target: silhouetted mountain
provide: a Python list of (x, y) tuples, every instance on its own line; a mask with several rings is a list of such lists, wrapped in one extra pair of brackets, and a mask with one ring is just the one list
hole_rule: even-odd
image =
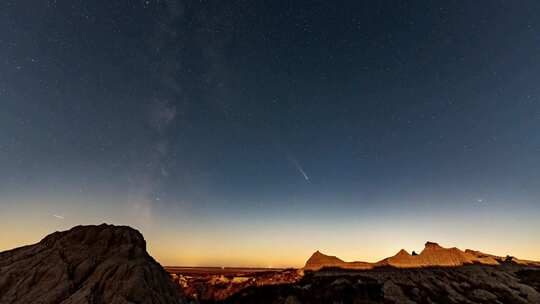
[(30, 303), (51, 304), (70, 304), (81, 303), (96, 304), (105, 303), (109, 304), (136, 303), (183, 303), (179, 290), (165, 270), (147, 253), (145, 240), (139, 232), (129, 227), (106, 225), (96, 226), (77, 226), (68, 231), (53, 233), (34, 245), (27, 246), (0, 253), (0, 304), (26, 304)]

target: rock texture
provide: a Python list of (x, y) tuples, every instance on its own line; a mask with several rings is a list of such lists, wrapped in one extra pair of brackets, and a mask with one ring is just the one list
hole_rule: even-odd
[(29, 303), (52, 304), (73, 304), (77, 303), (88, 304), (106, 303), (110, 304), (135, 303), (183, 303), (178, 286), (174, 284), (163, 268), (147, 253), (145, 240), (139, 232), (129, 227), (106, 225), (96, 226), (78, 226), (68, 231), (53, 233), (36, 244), (0, 253), (0, 303), (5, 304)]

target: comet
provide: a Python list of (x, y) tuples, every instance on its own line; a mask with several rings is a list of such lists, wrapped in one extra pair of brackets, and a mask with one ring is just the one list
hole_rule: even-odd
[(310, 179), (309, 177), (305, 172), (301, 166), (298, 166), (298, 169), (299, 171), (303, 176), (306, 181), (309, 181)]
[(298, 171), (304, 178), (307, 182), (308, 180), (309, 182), (310, 178), (304, 170), (302, 166), (300, 164), (295, 158), (290, 155), (288, 157), (289, 161), (293, 164)]

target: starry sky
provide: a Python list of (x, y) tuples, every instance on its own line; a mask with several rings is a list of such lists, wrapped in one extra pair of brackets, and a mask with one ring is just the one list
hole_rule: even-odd
[(419, 251), (427, 239), (451, 246), (540, 260), (540, 42), (540, 1), (193, 1), (171, 0), (68, 1), (4, 0), (0, 8), (0, 251), (35, 242), (51, 232), (82, 224), (115, 223), (133, 226), (144, 233), (150, 253), (165, 265), (257, 266), (268, 267), (300, 266), (316, 249), (350, 260), (375, 261), (403, 249)]

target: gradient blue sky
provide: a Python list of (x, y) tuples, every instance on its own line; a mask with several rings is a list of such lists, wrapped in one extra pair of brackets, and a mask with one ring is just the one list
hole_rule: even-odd
[(342, 1), (274, 1), (270, 3), (235, 1), (145, 1), (85, 2), (5, 1), (0, 4), (0, 227), (0, 250), (35, 242), (47, 234), (79, 224), (115, 223), (134, 226), (144, 232), (151, 253), (165, 265), (299, 266), (316, 249), (351, 260), (375, 261), (403, 249), (419, 251), (427, 239), (451, 246), (540, 260), (540, 86), (540, 2), (460, 1), (442, 3), (398, 1)]

